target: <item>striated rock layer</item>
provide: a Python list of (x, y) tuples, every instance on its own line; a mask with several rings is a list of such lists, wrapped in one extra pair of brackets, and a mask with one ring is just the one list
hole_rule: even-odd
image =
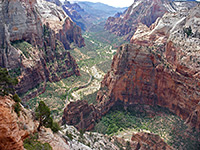
[(123, 149), (127, 149), (127, 147), (132, 150), (164, 150), (173, 150), (175, 149), (171, 147), (161, 139), (158, 135), (149, 133), (142, 132), (144, 133), (139, 132), (141, 133), (133, 133), (131, 140), (131, 141), (128, 142), (129, 144), (128, 146), (127, 143), (127, 141), (122, 138), (116, 137), (114, 136), (112, 140), (114, 143), (118, 143), (123, 146)]
[(19, 83), (16, 87), (17, 93), (21, 95), (25, 93), (29, 90), (37, 86), (39, 87), (37, 92), (33, 93), (23, 98), (26, 100), (37, 95), (45, 90), (45, 83), (48, 81), (58, 81), (63, 78), (68, 77), (74, 74), (76, 75), (80, 75), (78, 67), (73, 57), (64, 49), (69, 49), (72, 42), (78, 45), (79, 47), (84, 46), (84, 40), (81, 35), (81, 31), (80, 27), (76, 26), (61, 8), (52, 3), (41, 0), (12, 0), (8, 1), (1, 1), (0, 4), (0, 66), (8, 68), (11, 75), (18, 76)]
[(200, 96), (199, 94), (200, 90), (199, 86), (200, 82), (199, 78), (195, 78), (195, 73), (191, 72), (183, 73), (179, 73), (185, 71), (185, 68), (181, 68), (177, 67), (177, 69), (173, 70), (168, 63), (164, 64), (162, 63), (163, 59), (158, 56), (153, 54), (149, 48), (145, 46), (135, 45), (124, 45), (118, 50), (118, 54), (114, 57), (111, 71), (107, 74), (102, 82), (102, 88), (106, 88), (109, 89), (105, 92), (99, 91), (97, 98), (98, 102), (103, 105), (111, 100), (111, 103), (118, 101), (122, 101), (125, 107), (134, 104), (139, 104), (158, 105), (168, 108), (179, 116), (183, 119), (187, 119), (198, 104), (200, 100)]
[(11, 98), (7, 97), (0, 97), (0, 149), (5, 150), (23, 150), (23, 141), (27, 136), (35, 131), (36, 131), (36, 127), (34, 121), (33, 123), (32, 115), (30, 112), (22, 107), (22, 109), (20, 113), (20, 117), (19, 118), (15, 112), (13, 107), (15, 103)]
[(88, 102), (86, 101), (82, 101), (78, 100), (80, 101), (72, 102), (69, 104), (67, 106), (64, 110), (64, 112), (62, 120), (62, 124), (66, 124), (73, 125), (79, 130), (81, 129), (90, 130), (94, 128), (95, 124), (95, 122), (100, 114), (98, 114), (98, 112), (93, 105), (88, 105)]
[[(158, 105), (169, 109), (180, 117), (198, 130), (200, 129), (199, 111), (200, 99), (200, 75), (199, 63), (200, 57), (199, 53), (200, 49), (199, 45), (200, 41), (198, 34), (199, 32), (200, 6), (197, 6), (190, 11), (181, 12), (181, 14), (177, 13), (167, 13), (165, 15), (149, 28), (141, 23), (140, 26), (131, 40), (131, 44), (122, 45), (118, 50), (116, 55), (114, 56), (111, 69), (105, 76), (102, 82), (101, 87), (97, 95), (98, 104), (94, 107), (97, 114), (99, 114), (98, 118), (105, 114), (114, 106), (122, 105), (125, 109), (135, 104)], [(193, 33), (188, 36), (185, 31), (190, 25)], [(97, 119), (93, 116), (90, 116), (90, 119)], [(67, 112), (71, 112), (69, 107)], [(68, 120), (73, 120), (70, 116)], [(78, 125), (80, 129), (83, 127)], [(90, 125), (86, 125), (86, 129)], [(76, 106), (79, 107), (78, 102)], [(75, 118), (76, 114), (72, 116)], [(72, 125), (74, 123), (69, 121)]]
[(134, 0), (133, 4), (122, 14), (120, 16), (114, 17), (109, 17), (106, 22), (105, 27), (106, 30), (119, 36), (124, 36), (126, 40), (130, 40), (133, 35), (137, 29), (137, 27), (138, 23), (142, 23), (148, 26), (148, 27), (152, 25), (156, 20), (157, 18), (161, 17), (167, 12), (176, 12), (180, 10), (184, 10), (192, 7), (196, 5), (196, 3), (194, 2), (173, 2), (170, 0)]

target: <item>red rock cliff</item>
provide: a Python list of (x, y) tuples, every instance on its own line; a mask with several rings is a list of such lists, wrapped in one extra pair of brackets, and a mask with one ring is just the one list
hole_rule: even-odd
[(32, 133), (36, 130), (35, 125), (35, 123), (33, 122), (31, 113), (23, 108), (22, 109), (22, 110), (19, 118), (17, 115), (14, 111), (13, 106), (15, 103), (13, 100), (8, 97), (4, 96), (6, 97), (0, 97), (0, 149), (3, 150), (23, 150), (23, 141), (28, 135)]
[(73, 57), (65, 49), (70, 49), (70, 43), (73, 42), (79, 46), (84, 46), (84, 41), (82, 37), (80, 28), (76, 26), (61, 8), (52, 3), (47, 2), (42, 0), (12, 0), (8, 1), (3, 1), (0, 5), (0, 49), (0, 66), (8, 68), (9, 72), (13, 75), (18, 77), (19, 83), (16, 87), (18, 94), (24, 94), (29, 90), (39, 85), (40, 85), (37, 92), (24, 98), (26, 100), (42, 92), (44, 92), (45, 88), (45, 83), (48, 81), (58, 81), (63, 78), (68, 77), (74, 74), (76, 75), (80, 75), (78, 67)]
[[(119, 48), (117, 53), (114, 57), (111, 69), (107, 74), (102, 82), (102, 86), (101, 89), (108, 89), (106, 90), (100, 90), (97, 99), (100, 105), (109, 104), (113, 104), (117, 101), (122, 101), (125, 107), (132, 104), (139, 104), (158, 105), (169, 108), (173, 112), (175, 113), (183, 119), (188, 121), (191, 125), (193, 127), (200, 129), (199, 111), (200, 93), (200, 79), (199, 75), (200, 71), (200, 66), (198, 62), (200, 58), (198, 53), (200, 40), (196, 33), (200, 31), (198, 23), (195, 21), (199, 20), (200, 7), (196, 6), (192, 10), (179, 13), (167, 13), (153, 25), (149, 28), (141, 23), (131, 40), (132, 44), (124, 45)], [(188, 27), (190, 25), (194, 34), (190, 36), (186, 36), (183, 29)], [(107, 110), (111, 107), (101, 107)]]

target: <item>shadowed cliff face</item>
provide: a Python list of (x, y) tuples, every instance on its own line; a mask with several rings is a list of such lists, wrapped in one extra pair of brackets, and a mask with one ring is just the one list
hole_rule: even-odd
[[(169, 108), (173, 112), (175, 113), (183, 119), (192, 122), (190, 126), (200, 129), (199, 111), (198, 109), (200, 98), (200, 87), (199, 89), (200, 81), (199, 74), (200, 70), (198, 61), (200, 57), (198, 53), (200, 49), (199, 44), (200, 40), (198, 36), (199, 31), (200, 7), (197, 6), (191, 10), (179, 13), (167, 13), (159, 20), (149, 28), (141, 23), (131, 40), (131, 45), (124, 45), (119, 48), (117, 53), (114, 57), (110, 73), (109, 71), (102, 82), (102, 89), (109, 89), (106, 91), (100, 90), (97, 99), (102, 104), (115, 101), (123, 101), (125, 107), (134, 104), (139, 104), (158, 105)], [(184, 29), (191, 25), (193, 33), (189, 36), (187, 36)]]
[(68, 77), (74, 74), (76, 75), (80, 75), (77, 64), (72, 56), (64, 49), (70, 49), (70, 45), (73, 41), (78, 47), (84, 46), (84, 40), (81, 35), (81, 29), (76, 26), (61, 8), (52, 3), (47, 2), (42, 0), (12, 0), (8, 1), (0, 1), (0, 6), (0, 66), (8, 68), (11, 75), (18, 76), (19, 83), (16, 87), (17, 92), (20, 94), (26, 93), (30, 89), (34, 88), (40, 84), (38, 91), (24, 98), (26, 100), (37, 95), (45, 90), (45, 83), (48, 81), (58, 81), (63, 78)]
[(172, 69), (169, 63), (162, 63), (163, 59), (153, 53), (148, 47), (135, 45), (123, 45), (118, 51), (113, 60), (112, 67), (111, 71), (107, 74), (102, 82), (102, 89), (106, 88), (109, 89), (105, 92), (99, 91), (97, 98), (100, 105), (114, 101), (122, 101), (125, 107), (134, 104), (140, 104), (157, 105), (168, 108), (179, 116), (185, 120), (190, 116), (191, 112), (195, 110), (195, 106), (197, 106), (200, 99), (199, 90), (200, 92), (199, 85), (200, 83), (199, 78), (196, 78), (193, 72), (181, 73), (179, 72), (185, 72), (185, 68), (178, 66), (176, 70)]
[(141, 133), (133, 133), (131, 140), (129, 143), (129, 145), (127, 146), (127, 141), (122, 138), (117, 137), (113, 137), (114, 142), (119, 143), (125, 147), (128, 147), (131, 149), (134, 150), (158, 150), (156, 149), (163, 150), (174, 150), (174, 148), (173, 148), (166, 143), (165, 144), (164, 140), (159, 137), (159, 135), (157, 135), (150, 133), (145, 133), (139, 132)]
[[(200, 40), (198, 36), (199, 30), (199, 12), (200, 7), (197, 6), (190, 11), (181, 12), (181, 14), (177, 13), (167, 13), (159, 20), (149, 28), (141, 23), (133, 38), (132, 36), (131, 44), (123, 45), (119, 47), (116, 55), (114, 56), (111, 69), (105, 76), (102, 82), (101, 87), (97, 95), (98, 104), (95, 106), (95, 110), (100, 114), (98, 118), (107, 113), (114, 105), (122, 105), (125, 109), (135, 104), (142, 104), (154, 106), (157, 105), (168, 108), (183, 119), (187, 121), (190, 125), (198, 130), (200, 129), (199, 109), (200, 95), (200, 78), (199, 74), (200, 70), (198, 61), (194, 61), (199, 59), (199, 52), (200, 48), (199, 46)], [(188, 37), (184, 31), (190, 24), (191, 26), (193, 34)], [(69, 109), (65, 111), (71, 111)], [(97, 119), (94, 116), (93, 119)]]

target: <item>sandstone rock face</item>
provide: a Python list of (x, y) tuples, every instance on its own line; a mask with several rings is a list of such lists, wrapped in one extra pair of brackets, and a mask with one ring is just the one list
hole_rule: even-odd
[(193, 2), (173, 2), (169, 0), (135, 0), (134, 2), (123, 14), (118, 17), (109, 17), (105, 25), (105, 29), (119, 36), (124, 36), (128, 41), (132, 37), (137, 28), (138, 23), (142, 23), (148, 26), (149, 27), (153, 23), (155, 22), (157, 18), (161, 17), (167, 12), (175, 12), (179, 10), (186, 9), (187, 9), (194, 6), (196, 4)]
[[(139, 133), (133, 133), (131, 140), (132, 141), (128, 141), (124, 140), (123, 138), (116, 137), (112, 137), (112, 142), (114, 143), (118, 143), (124, 148), (122, 149), (127, 149), (127, 147), (132, 150), (164, 150), (175, 150), (167, 144), (157, 135), (149, 133), (141, 132)], [(129, 145), (127, 145), (127, 141), (129, 143)]]
[(14, 149), (19, 150), (23, 150), (23, 141), (29, 134), (34, 132), (36, 130), (35, 123), (33, 122), (31, 113), (27, 110), (25, 110), (22, 106), (22, 110), (20, 113), (20, 117), (18, 117), (16, 113), (14, 111), (13, 106), (15, 103), (13, 100), (8, 97), (0, 97), (0, 149), (4, 150), (12, 150)]
[[(44, 24), (48, 23), (51, 29), (52, 29), (55, 31), (57, 39), (61, 41), (64, 45), (65, 49), (70, 49), (70, 43), (74, 42), (78, 46), (80, 47), (85, 46), (84, 40), (81, 34), (81, 28), (77, 26), (65, 12), (62, 8), (63, 7), (56, 7), (55, 4), (47, 2), (43, 0), (37, 0), (37, 7), (39, 11), (42, 16), (42, 19), (41, 17), (43, 24)], [(57, 3), (59, 2), (54, 2)]]
[(166, 14), (153, 25), (149, 28), (142, 23), (131, 40), (132, 45), (125, 45), (120, 47), (113, 60), (111, 71), (107, 74), (102, 82), (102, 89), (108, 89), (106, 92), (99, 91), (97, 99), (100, 104), (116, 101), (123, 101), (125, 107), (132, 104), (138, 104), (158, 105), (168, 108), (179, 116), (184, 120), (188, 119), (192, 121), (192, 126), (196, 126), (199, 130), (199, 123), (198, 104), (200, 100), (199, 87), (200, 82), (199, 73), (199, 64), (194, 60), (199, 59), (199, 38), (194, 34), (188, 37), (184, 35), (183, 29), (191, 25), (193, 33), (199, 32), (199, 13), (200, 7), (197, 6), (190, 11), (175, 14), (174, 13)]
[(137, 144), (137, 148), (135, 149), (142, 150), (158, 150), (156, 149), (165, 150), (173, 150), (173, 148), (166, 144), (158, 135), (147, 133), (136, 133), (138, 134), (133, 134), (131, 141), (138, 143)]
[(55, 134), (50, 130), (52, 129), (46, 128), (48, 129), (44, 128), (43, 129), (40, 133), (39, 131), (39, 136), (38, 140), (43, 143), (49, 143), (53, 150), (70, 150), (70, 147), (69, 146), (62, 137), (55, 133)]
[(64, 110), (64, 112), (62, 120), (62, 124), (74, 125), (78, 130), (82, 129), (89, 130), (93, 129), (95, 125), (95, 121), (98, 117), (98, 115), (97, 111), (93, 105), (88, 105), (88, 102), (86, 101), (82, 101), (78, 100), (80, 101), (72, 102), (69, 104), (67, 106)]
[[(194, 109), (194, 108), (198, 103), (200, 99), (199, 90), (199, 79), (194, 77), (196, 75), (187, 71), (187, 74), (179, 73), (185, 69), (178, 68), (175, 70), (172, 69), (169, 63), (166, 62), (162, 63), (163, 59), (158, 56), (153, 54), (149, 48), (144, 46), (138, 45), (124, 45), (118, 49), (118, 54), (114, 57), (111, 71), (107, 74), (102, 82), (102, 88), (107, 87), (108, 91), (102, 95), (102, 91), (99, 91), (97, 99), (100, 103), (98, 104), (111, 102), (115, 101), (123, 101), (125, 107), (132, 104), (139, 104), (158, 105), (169, 108), (172, 111), (179, 115), (182, 119), (186, 119)], [(181, 71), (176, 71), (179, 69)]]
[(81, 47), (85, 46), (84, 39), (81, 35), (81, 28), (77, 26), (70, 20), (72, 19), (67, 18), (65, 21), (64, 26), (63, 24), (63, 29), (59, 30), (59, 33), (57, 35), (57, 39), (59, 39), (64, 45), (65, 49), (69, 49), (70, 47), (70, 43), (72, 42), (76, 43), (79, 47)]
[(82, 30), (86, 30), (86, 26), (90, 23), (86, 21), (85, 22), (85, 18), (81, 16), (83, 15), (80, 15), (85, 13), (84, 9), (80, 7), (77, 3), (70, 3), (69, 1), (65, 0), (64, 4), (62, 6), (63, 9), (66, 13), (73, 21), (74, 22), (80, 27), (81, 27)]
[[(165, 15), (149, 28), (145, 25), (141, 24), (130, 42), (133, 44), (122, 45), (118, 50), (116, 55), (114, 56), (111, 69), (105, 76), (102, 82), (101, 88), (97, 95), (98, 104), (93, 108), (93, 113), (98, 112), (98, 118), (107, 113), (110, 109), (112, 107), (116, 105), (123, 105), (125, 109), (130, 106), (135, 104), (158, 105), (169, 109), (191, 125), (191, 127), (195, 127), (199, 130), (199, 116), (200, 88), (199, 63), (193, 60), (193, 57), (198, 60), (200, 59), (199, 54), (199, 37), (195, 35), (199, 32), (199, 14), (200, 6), (197, 6), (190, 11), (178, 13), (171, 13)], [(73, 107), (67, 107), (67, 113), (64, 114), (65, 118), (69, 117), (70, 124), (79, 124), (79, 128), (81, 127), (80, 123), (85, 121), (72, 121), (75, 116), (80, 116), (79, 114), (85, 110), (80, 109), (80, 111), (71, 115), (75, 108), (75, 107), (84, 106), (79, 102)], [(183, 29), (188, 27), (190, 25), (194, 33), (187, 37), (184, 32)], [(86, 120), (91, 120), (96, 118), (91, 115)], [(184, 60), (183, 57), (190, 57)]]
[(46, 0), (46, 1), (54, 3), (59, 6), (63, 5), (62, 4), (59, 0)]
[(47, 81), (58, 81), (63, 78), (68, 77), (74, 74), (76, 75), (80, 75), (77, 64), (72, 56), (65, 50), (70, 48), (70, 43), (73, 42), (79, 46), (84, 46), (84, 41), (82, 37), (80, 28), (76, 26), (61, 8), (52, 3), (41, 0), (11, 0), (9, 1), (1, 1), (0, 4), (0, 52), (0, 66), (8, 68), (9, 72), (15, 76), (18, 76), (19, 83), (16, 87), (18, 94), (23, 94), (34, 87), (39, 86), (38, 91), (29, 95), (23, 99), (26, 100), (39, 94), (45, 91), (45, 85)]

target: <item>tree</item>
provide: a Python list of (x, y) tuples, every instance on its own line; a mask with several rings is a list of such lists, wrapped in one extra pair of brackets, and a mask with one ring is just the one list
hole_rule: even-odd
[(185, 35), (186, 33), (188, 39), (189, 36), (192, 36), (193, 32), (192, 34), (192, 29), (190, 25), (188, 28), (184, 28), (183, 30)]
[(13, 94), (15, 93), (13, 86), (18, 84), (18, 82), (17, 78), (11, 78), (9, 74), (8, 73), (7, 69), (5, 68), (0, 67), (0, 95), (2, 96), (10, 94), (10, 93)]
[(50, 117), (51, 113), (49, 107), (43, 102), (45, 101), (40, 101), (38, 108), (37, 106), (35, 113), (36, 111), (36, 119), (39, 120), (39, 125), (37, 129), (39, 131), (40, 131), (40, 127), (43, 126), (48, 127), (46, 128), (51, 128), (53, 123), (53, 120), (51, 116)]

